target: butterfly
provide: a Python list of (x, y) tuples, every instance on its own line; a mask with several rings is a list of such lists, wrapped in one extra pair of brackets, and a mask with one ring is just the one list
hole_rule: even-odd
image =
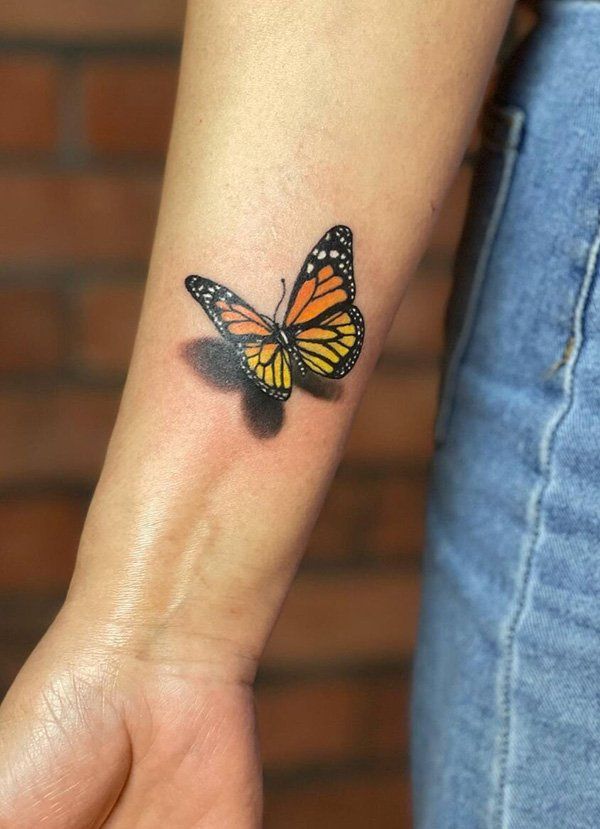
[(340, 379), (352, 369), (360, 354), (364, 338), (365, 326), (361, 312), (353, 303), (356, 291), (353, 270), (352, 232), (349, 227), (338, 225), (328, 230), (306, 258), (290, 294), (286, 311), (281, 322), (276, 321), (277, 313), (285, 295), (285, 280), (284, 292), (272, 317), (259, 313), (228, 288), (202, 276), (190, 275), (185, 280), (185, 286), (195, 300), (199, 303), (225, 340), (237, 350), (242, 368), (249, 379), (268, 395), (282, 401), (287, 400), (292, 392), (294, 367), (303, 375), (309, 371), (327, 378)]

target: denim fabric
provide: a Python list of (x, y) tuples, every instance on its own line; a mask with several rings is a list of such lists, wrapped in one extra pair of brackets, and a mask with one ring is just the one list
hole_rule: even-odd
[(413, 773), (416, 828), (430, 829), (600, 829), (600, 279), (600, 4), (586, 0), (558, 0), (541, 4), (542, 21), (509, 68), (487, 119), (486, 138), (458, 260), (456, 288), (448, 314), (449, 350), (441, 396), (429, 506), (423, 604), (413, 690)]

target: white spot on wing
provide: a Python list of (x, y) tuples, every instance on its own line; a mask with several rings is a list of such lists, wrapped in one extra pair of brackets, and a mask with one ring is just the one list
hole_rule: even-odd
[(324, 259), (326, 255), (326, 251), (322, 250), (317, 254), (317, 258), (320, 260)]

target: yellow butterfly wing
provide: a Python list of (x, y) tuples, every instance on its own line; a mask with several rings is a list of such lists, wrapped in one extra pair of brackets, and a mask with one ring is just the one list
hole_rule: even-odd
[(351, 305), (340, 309), (314, 323), (308, 327), (300, 329), (296, 334), (294, 340), (296, 349), (306, 367), (317, 374), (334, 379), (341, 379), (353, 368), (360, 354), (364, 335), (364, 321), (360, 312), (356, 306)]
[(277, 399), (285, 400), (289, 397), (292, 387), (292, 376), (290, 354), (280, 343), (270, 340), (250, 341), (244, 344), (243, 348), (246, 364), (246, 370), (251, 376), (253, 380), (261, 389)]
[(264, 392), (278, 400), (287, 400), (292, 389), (292, 376), (290, 354), (276, 338), (276, 332), (272, 322), (259, 314), (247, 303), (227, 288), (206, 278), (192, 275), (185, 280), (186, 288), (203, 308), (222, 336), (235, 347), (240, 357), (241, 366), (247, 377)]

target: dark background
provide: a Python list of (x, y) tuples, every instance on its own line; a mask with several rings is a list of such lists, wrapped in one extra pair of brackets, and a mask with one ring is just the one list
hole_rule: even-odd
[[(183, 10), (182, 0), (3, 0), (0, 13), (0, 697), (55, 612), (70, 576), (81, 527), (112, 425), (132, 343), (151, 241), (174, 97)], [(461, 229), (478, 140), (477, 130), (425, 256), (395, 323), (356, 420), (347, 451), (297, 579), (264, 658), (257, 689), (267, 788), (265, 825), (269, 829), (403, 829), (410, 826), (407, 767), (407, 712), (408, 680), (417, 612), (425, 478), (429, 458), (442, 335), (441, 330), (453, 255)], [(530, 22), (530, 14), (520, 8), (508, 35), (508, 46)]]

